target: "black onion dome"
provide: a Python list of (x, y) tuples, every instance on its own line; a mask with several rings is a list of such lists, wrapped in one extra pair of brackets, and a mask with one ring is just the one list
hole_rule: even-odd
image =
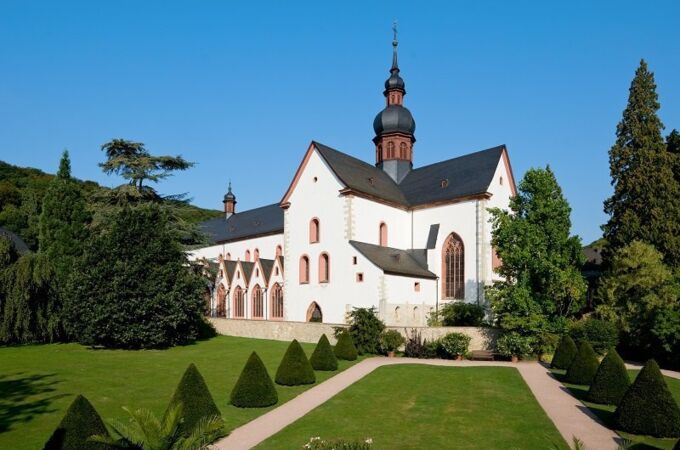
[(415, 122), (411, 113), (408, 109), (400, 105), (389, 105), (375, 116), (373, 127), (376, 135), (379, 136), (386, 133), (398, 132), (408, 134), (414, 134), (416, 126)]
[(236, 198), (232, 191), (231, 185), (231, 181), (230, 180), (228, 188), (228, 192), (224, 195), (224, 202), (228, 201), (229, 200), (236, 200)]
[(405, 93), (405, 84), (404, 80), (400, 76), (398, 70), (392, 72), (391, 76), (385, 81), (385, 91), (394, 90), (400, 90)]

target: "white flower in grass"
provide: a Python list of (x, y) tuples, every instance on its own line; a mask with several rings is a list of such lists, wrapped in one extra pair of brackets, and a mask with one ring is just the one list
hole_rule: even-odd
[(365, 444), (366, 443), (370, 445), (374, 442), (373, 441), (372, 438), (368, 438), (365, 440)]

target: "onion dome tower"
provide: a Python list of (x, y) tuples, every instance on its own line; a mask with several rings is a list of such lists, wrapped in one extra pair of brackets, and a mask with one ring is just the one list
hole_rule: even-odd
[(392, 66), (390, 70), (390, 77), (386, 80), (383, 94), (386, 99), (386, 107), (376, 115), (373, 125), (375, 133), (373, 140), (376, 147), (376, 166), (384, 170), (397, 183), (401, 182), (412, 168), (413, 154), (413, 145), (416, 140), (414, 135), (415, 129), (415, 122), (409, 110), (403, 106), (403, 99), (406, 93), (404, 80), (400, 77), (400, 70), (398, 65), (397, 50), (398, 44), (396, 23), (393, 27), (394, 36), (392, 44), (393, 48)]
[(223, 202), (224, 206), (224, 211), (227, 219), (232, 216), (235, 212), (236, 198), (232, 191), (231, 182), (229, 180), (228, 191), (224, 196)]

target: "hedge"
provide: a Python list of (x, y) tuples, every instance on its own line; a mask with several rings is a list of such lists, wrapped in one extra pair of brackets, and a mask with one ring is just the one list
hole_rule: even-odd
[(335, 355), (326, 334), (322, 334), (310, 359), (310, 363), (315, 370), (324, 371), (335, 371), (338, 367), (338, 361)]
[(275, 379), (277, 384), (291, 386), (297, 385), (312, 384), (316, 381), (314, 370), (297, 340), (293, 340), (289, 346), (278, 368)]
[(571, 364), (577, 353), (577, 348), (572, 338), (568, 335), (564, 335), (561, 339), (552, 359), (551, 367), (558, 369), (567, 369)]
[(212, 396), (209, 391), (204, 379), (195, 365), (192, 362), (185, 371), (171, 399), (165, 414), (170, 410), (170, 406), (181, 402), (183, 420), (179, 427), (178, 431), (181, 435), (188, 436), (202, 419), (216, 416), (221, 418), (221, 413), (216, 405)]
[(110, 449), (108, 445), (87, 440), (94, 435), (109, 435), (104, 423), (95, 409), (87, 399), (83, 395), (78, 395), (70, 405), (61, 421), (45, 445), (43, 450), (105, 450)]
[(278, 397), (276, 389), (262, 361), (259, 357), (256, 352), (252, 352), (241, 373), (236, 384), (231, 392), (230, 403), (235, 406), (243, 408), (264, 407), (275, 405), (278, 401)]
[(629, 433), (647, 435), (664, 438), (680, 437), (680, 409), (672, 396), (660, 371), (658, 364), (653, 360), (649, 360), (640, 372), (633, 383), (624, 395), (614, 414), (614, 423), (618, 429)]
[(565, 378), (567, 382), (575, 384), (590, 385), (594, 378), (599, 366), (599, 362), (595, 353), (592, 347), (589, 343), (584, 341), (579, 344), (578, 353), (567, 370)]
[(589, 318), (573, 323), (568, 334), (577, 342), (585, 340), (589, 342), (597, 354), (604, 355), (611, 347), (616, 347), (619, 341), (619, 331), (616, 325), (612, 322), (596, 319)]
[(588, 401), (596, 403), (618, 405), (626, 391), (630, 385), (630, 379), (626, 368), (624, 362), (613, 347), (603, 359), (599, 366), (589, 390), (587, 397)]
[(344, 330), (339, 336), (334, 351), (337, 358), (339, 359), (352, 361), (356, 360), (358, 356), (358, 352), (349, 333)]

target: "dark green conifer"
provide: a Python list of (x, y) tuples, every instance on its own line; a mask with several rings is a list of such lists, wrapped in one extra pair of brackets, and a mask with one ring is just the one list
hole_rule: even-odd
[(567, 334), (563, 335), (555, 352), (550, 366), (557, 369), (566, 369), (570, 366), (578, 351), (576, 345), (571, 337)]
[(657, 364), (654, 360), (649, 360), (640, 372), (633, 383), (624, 395), (614, 415), (614, 422), (618, 430), (634, 434), (649, 435), (664, 438), (680, 437), (680, 409), (668, 388)]
[(581, 341), (578, 347), (578, 351), (576, 356), (567, 370), (565, 378), (567, 382), (575, 384), (590, 385), (598, 369), (599, 362), (595, 353), (591, 345), (585, 341)]
[(314, 371), (304, 351), (297, 340), (293, 340), (289, 346), (278, 368), (275, 378), (276, 384), (292, 386), (297, 385), (313, 384), (316, 380)]
[(352, 361), (356, 360), (358, 356), (358, 353), (350, 334), (346, 331), (343, 331), (338, 337), (336, 345), (334, 349), (335, 354), (338, 359)]
[(216, 416), (220, 418), (221, 414), (216, 405), (203, 377), (195, 365), (192, 362), (185, 371), (174, 393), (169, 405), (180, 403), (182, 404), (182, 410), (183, 420), (180, 426), (179, 432), (184, 435), (188, 435), (202, 419)]
[(338, 362), (328, 339), (324, 333), (320, 338), (314, 351), (310, 359), (310, 363), (315, 370), (324, 371), (335, 371), (338, 367)]
[(67, 410), (64, 417), (51, 436), (45, 445), (43, 450), (107, 450), (109, 447), (105, 444), (93, 442), (89, 440), (92, 436), (108, 434), (105, 424), (95, 409), (87, 399), (83, 395), (78, 395), (71, 404)]
[(589, 390), (587, 400), (595, 403), (619, 405), (618, 404), (630, 385), (630, 379), (626, 368), (624, 362), (614, 348), (611, 348), (600, 364), (594, 378)]
[(230, 399), (230, 403), (235, 406), (244, 408), (265, 407), (273, 405), (278, 402), (278, 396), (274, 384), (263, 363), (256, 352), (252, 352), (238, 380), (231, 393)]

